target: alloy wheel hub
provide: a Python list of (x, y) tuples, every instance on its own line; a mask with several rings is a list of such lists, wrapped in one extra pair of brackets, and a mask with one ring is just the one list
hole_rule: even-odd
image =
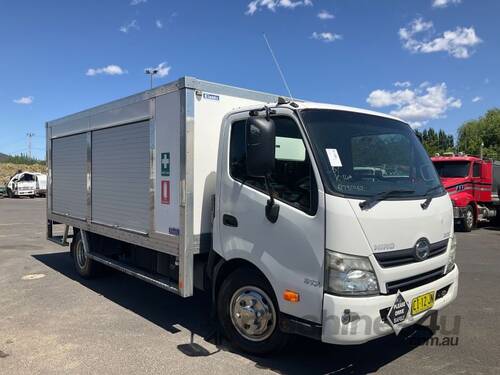
[(269, 298), (264, 292), (257, 288), (251, 287), (247, 287), (239, 290), (234, 294), (231, 303), (231, 317), (233, 324), (242, 336), (252, 341), (260, 341), (264, 340), (272, 334), (276, 323), (275, 311)]

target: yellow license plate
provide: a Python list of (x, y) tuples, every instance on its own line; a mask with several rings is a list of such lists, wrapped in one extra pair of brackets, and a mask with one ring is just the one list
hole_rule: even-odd
[(431, 292), (418, 296), (412, 300), (411, 307), (411, 315), (416, 315), (432, 308), (434, 304), (435, 294), (434, 292)]

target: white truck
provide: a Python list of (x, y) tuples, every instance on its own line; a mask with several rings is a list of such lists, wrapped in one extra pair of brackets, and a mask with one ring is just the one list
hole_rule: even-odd
[[(453, 228), (453, 207), (432, 164), (411, 128), (404, 122), (383, 114), (342, 106), (295, 101), (272, 95), (184, 77), (175, 82), (47, 123), (48, 197), (47, 201), (48, 239), (67, 246), (69, 236), (76, 270), (84, 278), (93, 276), (105, 264), (184, 297), (192, 296), (194, 287), (210, 292), (219, 327), (232, 343), (247, 352), (261, 354), (282, 348), (293, 333), (336, 344), (358, 344), (386, 335), (418, 322), (433, 310), (440, 310), (456, 299), (459, 272), (455, 262), (456, 243)], [(54, 225), (64, 224), (63, 236), (55, 236)]]
[(33, 198), (37, 196), (45, 196), (47, 187), (47, 175), (41, 173), (33, 172), (19, 172), (12, 177), (7, 184), (6, 188), (7, 194), (10, 198), (25, 196)]

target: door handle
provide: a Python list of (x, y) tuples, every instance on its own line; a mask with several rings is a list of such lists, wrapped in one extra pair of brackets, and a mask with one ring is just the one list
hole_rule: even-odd
[(227, 226), (234, 227), (238, 227), (238, 222), (237, 218), (231, 215), (225, 214), (223, 216), (223, 224)]

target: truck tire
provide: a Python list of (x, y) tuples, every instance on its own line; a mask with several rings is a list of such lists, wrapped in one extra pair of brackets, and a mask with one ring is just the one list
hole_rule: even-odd
[(7, 194), (8, 198), (14, 198), (14, 196), (12, 190), (8, 188), (7, 190)]
[(219, 290), (217, 301), (217, 311), (220, 325), (225, 335), (234, 346), (248, 353), (259, 355), (264, 355), (279, 351), (285, 347), (289, 339), (289, 335), (279, 331), (279, 308), (273, 291), (267, 280), (262, 276), (248, 268), (241, 268), (232, 272), (223, 282)]
[(475, 222), (474, 213), (474, 208), (470, 205), (469, 204), (466, 208), (465, 212), (465, 216), (462, 220), (461, 225), (462, 230), (465, 232), (471, 232), (474, 227)]
[(71, 243), (71, 253), (73, 260), (75, 268), (78, 273), (81, 277), (86, 279), (90, 279), (98, 275), (102, 269), (102, 265), (87, 257), (86, 256), (84, 250), (83, 241), (79, 230), (75, 235)]

